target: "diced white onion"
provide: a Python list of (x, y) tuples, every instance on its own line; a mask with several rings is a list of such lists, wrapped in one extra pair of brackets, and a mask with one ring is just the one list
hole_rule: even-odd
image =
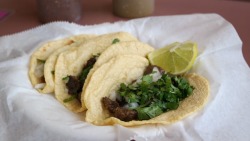
[(138, 103), (134, 102), (132, 103), (126, 104), (122, 107), (128, 109), (129, 108), (133, 108), (133, 109), (138, 107), (140, 105)]
[(140, 105), (138, 103), (134, 102), (132, 103), (130, 103), (129, 106), (131, 108), (136, 108)]
[(162, 77), (162, 75), (157, 67), (154, 67), (153, 70), (154, 73), (149, 74), (152, 76), (153, 80), (153, 82), (155, 82)]
[[(152, 71), (153, 73), (148, 74), (151, 76), (152, 76), (153, 80), (153, 82), (155, 82), (162, 77), (162, 75), (157, 67), (154, 67)], [(141, 79), (142, 77), (139, 78), (131, 85), (135, 86), (139, 83), (143, 82), (142, 81)]]
[(120, 101), (122, 101), (122, 97), (118, 94), (116, 94), (116, 99)]
[(43, 89), (45, 87), (45, 83), (40, 83), (35, 85), (35, 89)]
[(35, 72), (34, 72), (37, 77), (40, 77), (44, 76), (44, 63), (39, 64), (35, 69)]
[(115, 101), (117, 97), (117, 93), (114, 91), (112, 92), (111, 93), (109, 97), (111, 100)]

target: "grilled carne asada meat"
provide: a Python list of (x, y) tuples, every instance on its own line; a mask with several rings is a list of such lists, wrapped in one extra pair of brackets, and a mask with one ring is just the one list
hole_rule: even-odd
[(136, 120), (137, 118), (137, 111), (128, 109), (121, 107), (120, 106), (118, 102), (114, 101), (113, 101), (107, 97), (103, 97), (105, 98), (102, 98), (102, 102), (104, 107), (112, 114), (113, 114), (113, 116), (123, 121), (127, 121)]

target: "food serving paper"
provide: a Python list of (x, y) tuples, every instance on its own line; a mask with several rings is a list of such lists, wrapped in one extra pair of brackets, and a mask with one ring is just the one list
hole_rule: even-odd
[[(234, 141), (241, 141), (250, 139), (250, 109), (250, 70), (243, 58), (242, 51), (242, 43), (237, 33), (231, 24), (220, 16), (215, 14), (195, 14), (191, 15), (166, 16), (137, 19), (124, 22), (106, 23), (98, 25), (82, 26), (65, 22), (60, 22), (50, 23), (31, 30), (0, 38), (0, 139), (4, 141), (42, 141), (46, 140), (61, 141), (78, 141), (83, 140), (100, 141), (116, 141), (133, 140), (140, 141), (146, 140), (150, 141), (161, 140), (181, 141), (179, 140), (202, 141), (200, 140), (209, 141), (221, 140)], [(140, 40), (149, 44), (156, 48), (159, 48), (176, 41), (184, 41), (189, 40), (196, 41), (198, 45), (199, 54), (191, 72), (197, 73), (207, 78), (210, 83), (210, 87), (211, 93), (208, 101), (203, 109), (180, 121), (170, 125), (147, 125), (127, 128), (118, 125), (112, 126), (95, 126), (82, 121), (81, 115), (75, 114), (68, 110), (55, 99), (53, 95), (41, 94), (34, 89), (32, 87), (28, 77), (28, 67), (29, 59), (33, 51), (45, 42), (77, 34), (103, 34), (117, 31), (126, 31), (136, 36)]]

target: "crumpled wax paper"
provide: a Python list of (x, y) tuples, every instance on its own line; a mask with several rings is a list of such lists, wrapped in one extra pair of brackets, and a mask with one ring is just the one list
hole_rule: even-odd
[[(6, 36), (0, 38), (0, 140), (5, 141), (42, 141), (46, 140), (61, 141), (81, 141), (85, 140), (96, 141), (123, 141), (128, 140), (145, 141), (157, 141), (162, 140), (181, 141), (244, 141), (250, 139), (250, 109), (250, 70), (243, 58), (242, 51), (242, 43), (236, 31), (232, 25), (220, 16), (216, 14), (193, 14), (191, 15), (184, 15), (153, 17), (138, 19), (123, 22), (109, 23), (105, 23), (97, 25), (83, 26), (65, 22), (57, 22), (51, 23), (23, 32), (12, 35)], [(198, 42), (199, 55), (191, 71), (199, 74), (207, 78), (210, 84), (210, 96), (208, 101), (203, 109), (180, 121), (169, 125), (147, 125), (127, 128), (119, 125), (111, 126), (95, 126), (83, 121), (80, 115), (71, 112), (58, 102), (53, 95), (39, 93), (32, 87), (28, 77), (28, 65), (29, 59), (33, 51), (45, 42), (77, 34), (103, 34), (118, 31), (126, 31), (136, 36), (140, 40), (149, 44), (156, 48), (159, 48), (176, 41), (185, 41), (189, 40)]]

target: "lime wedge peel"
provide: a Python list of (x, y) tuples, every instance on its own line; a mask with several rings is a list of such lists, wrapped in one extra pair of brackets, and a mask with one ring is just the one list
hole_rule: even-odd
[(191, 69), (196, 59), (198, 52), (197, 47), (197, 43), (189, 41), (187, 41), (182, 43), (178, 42), (175, 42), (162, 48), (156, 50), (148, 54), (148, 58), (151, 64), (154, 65), (158, 66), (162, 68), (167, 72), (171, 73), (172, 74), (181, 74), (186, 72)]

